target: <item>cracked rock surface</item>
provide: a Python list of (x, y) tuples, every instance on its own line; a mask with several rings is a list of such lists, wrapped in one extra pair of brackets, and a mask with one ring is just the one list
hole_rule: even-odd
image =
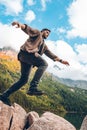
[[(43, 113), (40, 117), (39, 114), (37, 112), (33, 111), (32, 111), (28, 113), (26, 113), (26, 112), (21, 106), (16, 103), (13, 104), (13, 106), (9, 106), (5, 104), (1, 101), (0, 102), (0, 130), (76, 130), (76, 128), (69, 122), (62, 117), (59, 116), (50, 112), (47, 112)], [(80, 130), (87, 130), (87, 115), (84, 119)]]

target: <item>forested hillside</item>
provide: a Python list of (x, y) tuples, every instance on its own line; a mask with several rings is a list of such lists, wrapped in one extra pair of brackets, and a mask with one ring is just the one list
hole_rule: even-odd
[[(49, 110), (53, 112), (67, 112), (65, 111), (72, 112), (86, 112), (87, 114), (87, 90), (83, 90), (81, 89), (68, 87), (60, 83), (56, 80), (55, 79), (51, 74), (47, 73), (45, 73), (39, 85), (39, 89), (40, 89), (44, 90), (47, 94), (43, 96), (28, 96), (26, 93), (27, 90), (30, 84), (28, 83), (24, 86), (18, 91), (12, 95), (10, 97), (11, 102), (15, 102), (14, 101), (20, 104), (21, 105), (28, 111), (32, 110), (40, 112), (43, 111)], [(0, 54), (0, 93), (1, 93), (8, 88), (16, 81), (17, 81), (20, 76), (20, 67), (19, 63), (16, 58), (14, 58), (11, 56), (6, 55), (6, 54), (1, 51)], [(35, 67), (32, 71), (29, 82), (30, 82), (30, 79), (31, 80), (35, 70), (37, 69)]]

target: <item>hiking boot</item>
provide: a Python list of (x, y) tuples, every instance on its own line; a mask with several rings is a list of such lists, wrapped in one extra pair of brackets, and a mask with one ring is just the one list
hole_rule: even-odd
[(5, 104), (11, 106), (11, 102), (10, 101), (7, 97), (3, 97), (3, 95), (0, 95), (0, 100)]
[(45, 94), (45, 92), (37, 89), (30, 89), (27, 93), (27, 94), (32, 96), (35, 95), (40, 96)]

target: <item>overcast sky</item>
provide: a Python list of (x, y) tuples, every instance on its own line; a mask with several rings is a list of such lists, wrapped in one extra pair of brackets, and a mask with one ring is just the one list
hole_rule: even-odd
[(49, 64), (48, 71), (55, 74), (60, 77), (64, 78), (68, 78), (78, 80), (87, 80), (87, 0), (0, 0), (0, 46), (1, 48), (5, 46), (10, 46), (17, 50), (20, 50), (20, 46), (24, 43), (28, 36), (20, 29), (11, 26), (12, 21), (18, 21), (22, 23), (25, 23), (34, 28), (36, 28), (40, 30), (45, 27), (50, 29), (51, 30), (51, 34), (50, 35), (46, 41), (47, 46), (51, 49), (50, 50), (60, 57), (62, 59), (69, 61), (70, 65), (69, 67), (66, 66), (58, 62), (54, 62), (48, 58), (44, 56), (47, 60)]

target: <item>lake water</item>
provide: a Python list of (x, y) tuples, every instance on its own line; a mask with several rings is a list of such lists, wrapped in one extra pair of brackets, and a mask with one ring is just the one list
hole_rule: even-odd
[(74, 125), (77, 130), (80, 130), (81, 125), (84, 118), (87, 114), (82, 114), (72, 113), (68, 113), (63, 116), (66, 120), (67, 120), (72, 124)]

